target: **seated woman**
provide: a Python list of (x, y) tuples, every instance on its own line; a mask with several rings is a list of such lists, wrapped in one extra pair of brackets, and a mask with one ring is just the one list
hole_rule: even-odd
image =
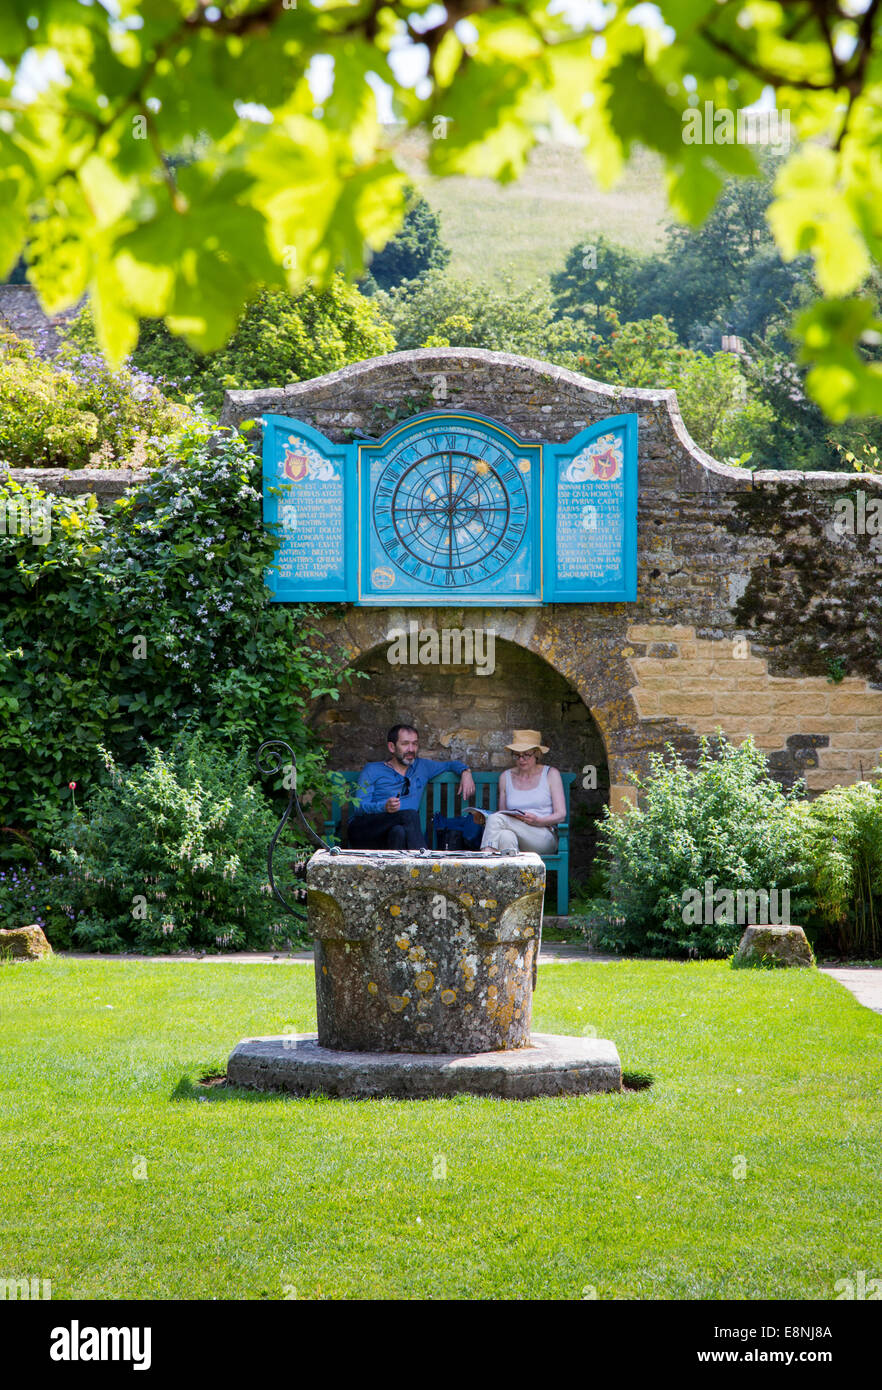
[(548, 753), (549, 749), (541, 743), (541, 732), (529, 729), (513, 731), (513, 743), (506, 746), (514, 755), (514, 767), (501, 773), (499, 780), (499, 810), (488, 817), (481, 844), (483, 852), (504, 854), (532, 851), (541, 854), (553, 854), (557, 848), (557, 836), (552, 827), (566, 819), (566, 803), (560, 771), (540, 763), (540, 755)]

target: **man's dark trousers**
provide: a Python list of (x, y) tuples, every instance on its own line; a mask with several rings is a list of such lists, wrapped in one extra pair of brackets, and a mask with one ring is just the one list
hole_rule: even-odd
[(355, 849), (412, 849), (427, 848), (427, 843), (420, 824), (419, 811), (412, 809), (390, 813), (386, 812), (359, 815), (351, 819), (348, 826), (348, 837), (349, 847)]

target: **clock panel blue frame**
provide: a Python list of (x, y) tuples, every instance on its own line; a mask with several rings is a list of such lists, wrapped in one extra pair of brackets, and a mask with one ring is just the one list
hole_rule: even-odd
[(282, 528), (282, 540), (273, 565), (264, 576), (276, 602), (355, 601), (357, 594), (358, 539), (357, 530), (357, 482), (352, 447), (334, 444), (313, 427), (290, 418), (269, 414), (264, 417), (263, 454), (263, 518), (265, 525)]
[(635, 601), (637, 573), (638, 417), (632, 413), (611, 417), (579, 433), (566, 444), (544, 444), (545, 529), (543, 591), (544, 602)]
[[(361, 542), (358, 601), (363, 604), (440, 606), (533, 605), (541, 602), (541, 529), (535, 526), (535, 516), (541, 513), (541, 446), (524, 444), (513, 432), (487, 418), (472, 412), (428, 412), (393, 427), (377, 441), (356, 441), (360, 490)], [(408, 500), (418, 497), (421, 509), (434, 491), (443, 514), (448, 495), (454, 508), (459, 498), (466, 506), (457, 524), (427, 520), (423, 511), (417, 532), (407, 529)], [(445, 567), (436, 545), (443, 533), (463, 544), (474, 561)], [(478, 460), (469, 472), (454, 462), (450, 484), (434, 459), (460, 460), (469, 456)], [(508, 526), (500, 525), (503, 508), (507, 508)], [(432, 440), (432, 449), (421, 450), (422, 440)], [(518, 508), (527, 508), (519, 525)], [(434, 462), (420, 466), (421, 457)]]
[(380, 439), (336, 445), (308, 424), (277, 415), (264, 416), (263, 522), (282, 528), (281, 544), (265, 579), (275, 602), (351, 602), (362, 605), (496, 606), (629, 601), (636, 599), (637, 415), (625, 414), (608, 418), (563, 444), (526, 444), (500, 423), (473, 412), (425, 412), (390, 428)]

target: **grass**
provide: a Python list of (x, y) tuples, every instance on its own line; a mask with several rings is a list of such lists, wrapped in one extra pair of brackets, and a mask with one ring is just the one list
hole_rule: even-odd
[[(544, 921), (542, 934), (543, 942), (547, 944), (562, 943), (571, 943), (584, 946), (586, 941), (584, 932), (577, 926), (548, 926)], [(550, 913), (556, 907), (556, 903), (546, 903), (545, 912)]]
[(0, 1276), (52, 1278), (53, 1298), (581, 1298), (593, 1288), (599, 1298), (833, 1298), (836, 1279), (880, 1276), (882, 1018), (859, 1006), (844, 989), (815, 971), (733, 972), (721, 963), (622, 962), (542, 967), (533, 1021), (538, 1032), (596, 1033), (616, 1040), (626, 1071), (653, 1076), (652, 1086), (612, 1096), (508, 1102), (463, 1097), (432, 1102), (300, 1100), (199, 1086), (200, 1078), (223, 1071), (229, 1051), (242, 1036), (314, 1027), (313, 972), (310, 966), (55, 960), (0, 968), (2, 1023)]
[(647, 255), (661, 248), (665, 239), (664, 227), (674, 218), (667, 204), (661, 161), (649, 151), (637, 150), (618, 185), (607, 191), (596, 186), (580, 151), (563, 145), (541, 144), (534, 148), (522, 177), (507, 186), (488, 179), (430, 177), (425, 171), (426, 140), (411, 132), (396, 145), (396, 157), (441, 219), (441, 238), (452, 251), (449, 271), (455, 279), (466, 277), (500, 289), (507, 271), (518, 286), (545, 279), (551, 272), (562, 268), (568, 251), (580, 240), (590, 244), (602, 231), (613, 241)]

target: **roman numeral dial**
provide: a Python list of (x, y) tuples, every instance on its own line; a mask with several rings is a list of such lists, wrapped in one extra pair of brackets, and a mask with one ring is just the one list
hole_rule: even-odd
[(529, 508), (527, 481), (517, 453), (507, 451), (494, 439), (461, 427), (452, 430), (429, 429), (410, 437), (388, 455), (374, 491), (373, 520), (377, 536), (389, 560), (400, 569), (427, 584), (449, 592), (485, 581), (497, 575), (516, 555), (526, 536)]

